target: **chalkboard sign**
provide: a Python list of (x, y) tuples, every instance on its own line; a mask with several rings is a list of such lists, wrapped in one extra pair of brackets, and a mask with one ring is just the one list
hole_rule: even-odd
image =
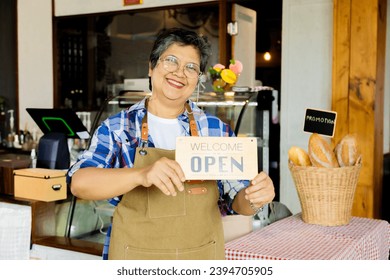
[(307, 132), (316, 133), (332, 137), (334, 136), (335, 126), (336, 125), (337, 113), (332, 111), (328, 111), (313, 109), (307, 109), (306, 112), (304, 124), (304, 131)]

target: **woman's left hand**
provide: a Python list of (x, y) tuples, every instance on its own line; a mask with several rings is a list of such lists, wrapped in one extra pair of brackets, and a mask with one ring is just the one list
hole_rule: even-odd
[(251, 179), (251, 183), (245, 190), (245, 199), (252, 203), (257, 209), (269, 203), (273, 200), (275, 196), (275, 192), (273, 183), (270, 177), (264, 172), (260, 172), (252, 181)]

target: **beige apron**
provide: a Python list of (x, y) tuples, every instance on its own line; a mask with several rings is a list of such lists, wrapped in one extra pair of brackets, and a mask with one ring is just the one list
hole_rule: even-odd
[[(109, 259), (134, 260), (150, 260), (163, 259), (170, 260), (177, 259), (188, 260), (225, 259), (224, 238), (220, 212), (218, 206), (219, 191), (215, 181), (187, 181), (183, 184), (185, 188), (184, 192), (177, 191), (177, 196), (167, 196), (154, 186), (147, 188), (140, 186), (125, 194), (123, 196), (114, 213), (109, 252)], [(162, 157), (175, 159), (175, 151), (143, 147), (137, 147), (134, 167), (141, 167), (149, 165)], [(190, 106), (187, 103), (187, 109), (190, 120), (191, 136), (197, 136), (196, 124), (193, 118)], [(142, 123), (142, 140), (144, 146), (147, 141), (147, 112)], [(147, 109), (147, 101), (144, 105)]]

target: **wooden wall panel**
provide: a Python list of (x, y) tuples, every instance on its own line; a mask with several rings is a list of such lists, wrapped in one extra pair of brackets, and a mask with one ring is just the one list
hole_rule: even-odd
[(335, 145), (346, 133), (357, 133), (362, 155), (363, 164), (355, 196), (353, 208), (353, 215), (358, 216), (379, 218), (381, 206), (383, 153), (383, 125), (384, 73), (386, 30), (386, 0), (334, 0), (334, 41), (332, 93), (332, 109), (338, 113), (335, 136), (333, 140)]

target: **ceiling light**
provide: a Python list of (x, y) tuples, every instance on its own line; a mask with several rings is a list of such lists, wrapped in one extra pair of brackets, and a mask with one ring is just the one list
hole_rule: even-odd
[(264, 60), (269, 61), (271, 60), (271, 54), (269, 52), (265, 52), (263, 58), (264, 56)]

